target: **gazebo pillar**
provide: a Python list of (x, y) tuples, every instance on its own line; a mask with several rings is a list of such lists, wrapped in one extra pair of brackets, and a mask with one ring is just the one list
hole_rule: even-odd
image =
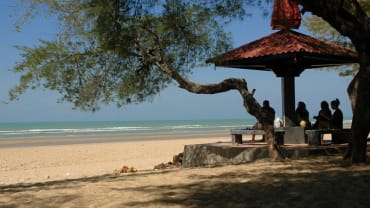
[(283, 122), (285, 127), (295, 126), (295, 78), (296, 77), (292, 76), (281, 77), (282, 97), (282, 102)]

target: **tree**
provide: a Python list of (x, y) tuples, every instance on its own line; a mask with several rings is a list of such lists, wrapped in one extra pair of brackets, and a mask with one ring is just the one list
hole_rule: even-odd
[[(321, 18), (316, 16), (312, 16), (309, 18), (307, 18), (306, 26), (317, 35), (321, 36), (323, 38), (327, 38), (340, 44), (347, 46), (354, 47), (354, 46), (349, 38), (344, 36), (326, 22)], [(359, 160), (362, 161), (366, 159), (366, 142), (364, 141), (362, 142), (360, 141), (355, 143), (361, 146), (361, 143), (365, 147), (357, 147), (356, 149), (361, 151), (353, 154), (357, 155), (354, 157), (350, 156), (352, 148), (350, 144), (347, 153), (345, 157), (352, 157), (355, 160)], [(348, 92), (352, 102), (353, 110), (356, 106), (356, 96), (357, 94), (355, 89), (353, 89), (356, 85), (354, 80), (349, 87)], [(355, 75), (358, 71), (358, 67), (354, 67), (349, 69), (347, 68), (341, 68), (340, 75), (344, 76), (351, 75)], [(369, 18), (370, 12), (370, 2), (365, 0), (359, 0), (358, 2), (361, 7)], [(366, 125), (365, 123), (363, 129), (366, 130)], [(364, 21), (363, 24), (366, 25), (366, 21)], [(358, 138), (356, 135), (355, 137), (356, 141)], [(366, 134), (365, 130), (363, 134)], [(367, 134), (365, 137), (365, 139), (367, 138)], [(366, 124), (369, 126), (369, 123)], [(356, 154), (363, 154), (359, 155)], [(349, 9), (351, 8), (346, 8)], [(366, 117), (365, 120), (366, 122)]]
[[(55, 41), (42, 41), (39, 47), (33, 48), (19, 47), (23, 52), (23, 61), (16, 65), (14, 71), (22, 73), (20, 84), (10, 91), (10, 98), (15, 99), (27, 89), (37, 87), (43, 87), (60, 92), (63, 100), (73, 103), (76, 108), (93, 111), (99, 108), (99, 103), (117, 102), (119, 106), (142, 102), (151, 98), (175, 80), (180, 87), (192, 93), (205, 94), (213, 94), (236, 89), (242, 97), (246, 111), (265, 124), (266, 116), (248, 88), (245, 79), (229, 78), (219, 83), (209, 84), (195, 83), (185, 78), (192, 68), (206, 59), (229, 49), (230, 41), (228, 34), (222, 30), (222, 26), (232, 20), (246, 15), (246, 8), (253, 6), (263, 7), (263, 2), (271, 3), (271, 0), (248, 1), (218, 0), (199, 1), (193, 0), (136, 0), (130, 1), (114, 0), (110, 1), (98, 0), (72, 1), (42, 0), (24, 1), (31, 10), (36, 6), (45, 4), (51, 13), (56, 14), (64, 27)], [(352, 126), (353, 132), (353, 141), (352, 162), (363, 162), (366, 158), (366, 138), (369, 131), (369, 76), (370, 71), (369, 60), (369, 35), (368, 18), (356, 0), (329, 0), (323, 1), (297, 0), (304, 10), (321, 17), (342, 34), (350, 39), (360, 55), (360, 69), (349, 88), (349, 93), (352, 101), (354, 114)], [(274, 131), (272, 125), (265, 125), (265, 129), (272, 159), (279, 157), (279, 151), (273, 139)]]
[[(263, 7), (262, 1), (211, 0), (207, 1), (187, 0), (142, 0), (130, 1), (114, 0), (110, 1), (100, 0), (70, 1), (44, 0), (24, 1), (31, 10), (24, 17), (32, 16), (33, 9), (40, 5), (47, 8), (51, 14), (56, 14), (64, 27), (55, 41), (43, 41), (37, 48), (19, 47), (23, 52), (23, 61), (15, 66), (14, 71), (22, 74), (19, 85), (10, 91), (10, 99), (15, 99), (27, 89), (32, 88), (42, 87), (57, 91), (63, 95), (62, 100), (73, 103), (75, 108), (94, 111), (98, 109), (100, 103), (116, 102), (120, 107), (132, 103), (139, 103), (150, 99), (175, 80), (180, 87), (192, 93), (205, 94), (213, 94), (233, 90), (237, 90), (243, 98), (243, 102), (246, 110), (260, 121), (265, 123), (267, 116), (247, 88), (247, 83), (244, 79), (230, 78), (219, 83), (209, 84), (201, 84), (190, 81), (185, 77), (196, 65), (215, 55), (228, 50), (231, 44), (229, 36), (222, 28), (233, 19), (246, 16), (246, 12), (243, 5)], [(272, 159), (279, 157), (277, 146), (273, 140), (273, 125), (265, 125)]]
[[(304, 26), (308, 28), (314, 35), (322, 39), (326, 39), (341, 45), (349, 48), (354, 49), (354, 47), (352, 43), (349, 38), (342, 35), (334, 28), (332, 27), (320, 17), (314, 15), (310, 15), (312, 16), (305, 17), (304, 24)], [(353, 67), (333, 67), (327, 68), (325, 69), (334, 70), (338, 70), (340, 76), (354, 76), (358, 70), (358, 65), (354, 65)], [(364, 0), (359, 0), (359, 2), (363, 9), (369, 17), (370, 13), (370, 1)]]
[(359, 56), (360, 67), (350, 84), (347, 90), (351, 101), (353, 113), (352, 126), (352, 141), (349, 146), (348, 156), (351, 157), (352, 163), (365, 162), (366, 160), (367, 137), (370, 130), (370, 44), (370, 21), (368, 16), (365, 11), (369, 11), (369, 5), (367, 1), (345, 0), (329, 0), (323, 1), (297, 0), (296, 1), (303, 6), (303, 10), (310, 11), (315, 15), (320, 17), (328, 23), (340, 33), (350, 39)]

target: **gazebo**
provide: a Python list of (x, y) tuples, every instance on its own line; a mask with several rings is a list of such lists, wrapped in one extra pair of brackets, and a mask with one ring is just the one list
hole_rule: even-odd
[(295, 126), (295, 77), (299, 76), (305, 69), (327, 67), (353, 63), (358, 62), (358, 57), (356, 52), (337, 45), (331, 42), (322, 40), (305, 35), (291, 30), (291, 28), (298, 28), (301, 20), (300, 12), (297, 4), (288, 0), (275, 0), (271, 23), (272, 29), (279, 29), (279, 31), (262, 38), (246, 44), (213, 58), (208, 59), (206, 63), (213, 63), (217, 66), (246, 69), (269, 71), (274, 72), (277, 77), (281, 77), (283, 115), (284, 127)]
[(216, 57), (207, 60), (207, 63), (213, 63), (217, 66), (246, 69), (269, 71), (274, 72), (277, 77), (281, 77), (284, 126), (293, 126), (295, 115), (295, 77), (299, 76), (305, 69), (335, 66), (340, 65), (353, 63), (358, 61), (357, 53), (353, 51), (337, 45), (333, 43), (315, 38), (287, 29), (284, 29), (260, 39), (249, 43)]

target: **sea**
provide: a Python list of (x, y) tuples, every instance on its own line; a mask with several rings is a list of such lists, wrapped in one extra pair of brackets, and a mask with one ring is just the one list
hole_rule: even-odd
[(100, 135), (104, 136), (127, 135), (131, 135), (137, 133), (157, 133), (155, 134), (180, 132), (189, 133), (202, 131), (203, 132), (219, 130), (227, 130), (235, 128), (251, 128), (256, 121), (255, 119), (213, 119), (209, 120), (157, 120), (135, 121), (85, 121), (59, 122), (24, 122), (4, 123), (0, 123), (0, 139), (23, 138), (48, 137), (79, 136), (95, 136)]
[[(231, 129), (252, 128), (256, 121), (253, 117), (248, 119), (216, 119), (184, 120), (156, 120), (134, 121), (73, 121), (69, 122), (65, 121), (41, 122), (26, 122), (0, 123), (0, 140), (9, 140), (22, 138), (30, 140), (34, 138), (43, 138), (80, 137), (99, 136), (103, 137), (116, 136), (134, 135), (141, 134), (153, 135), (181, 133), (194, 134), (201, 132), (205, 134), (208, 132), (222, 131), (227, 132)], [(350, 126), (351, 122), (351, 118), (345, 118), (344, 123), (345, 126)]]

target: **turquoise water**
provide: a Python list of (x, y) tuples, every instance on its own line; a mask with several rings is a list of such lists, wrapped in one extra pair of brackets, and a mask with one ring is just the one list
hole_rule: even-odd
[(41, 122), (19, 123), (0, 123), (0, 139), (5, 138), (28, 138), (44, 136), (77, 136), (100, 135), (121, 135), (137, 133), (155, 133), (178, 132), (210, 131), (237, 128), (243, 128), (250, 127), (255, 123), (255, 119), (221, 119), (217, 120), (164, 120), (142, 121), (101, 121), (79, 122)]
[[(188, 132), (224, 130), (239, 128), (250, 128), (255, 124), (256, 120), (254, 119), (221, 119), (215, 120), (163, 120), (141, 121), (100, 121), (78, 122), (44, 122), (16, 123), (0, 123), (0, 139), (8, 138), (28, 138), (44, 136), (78, 136), (101, 135), (120, 135), (140, 133), (157, 133), (180, 132)], [(344, 124), (350, 124), (351, 121), (350, 118), (344, 120)]]

